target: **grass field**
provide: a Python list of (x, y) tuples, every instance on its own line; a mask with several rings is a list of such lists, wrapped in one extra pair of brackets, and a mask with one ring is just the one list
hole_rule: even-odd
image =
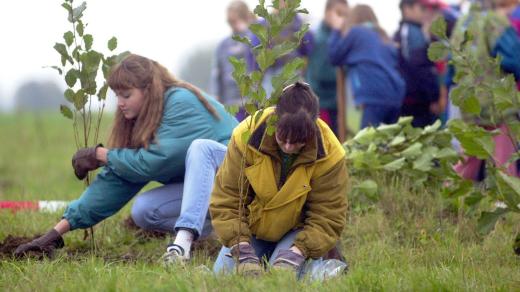
[[(513, 236), (520, 231), (518, 217), (511, 216), (499, 222), (495, 231), (485, 238), (476, 234), (474, 215), (460, 217), (448, 210), (437, 190), (425, 190), (411, 194), (405, 183), (386, 184), (381, 196), (381, 201), (368, 211), (353, 211), (349, 213), (348, 225), (343, 234), (341, 245), (351, 268), (347, 275), (321, 283), (297, 282), (286, 274), (268, 274), (258, 279), (245, 279), (235, 276), (217, 277), (200, 266), (204, 265), (211, 268), (214, 259), (201, 249), (196, 252), (195, 260), (186, 268), (165, 269), (157, 262), (169, 238), (146, 238), (122, 226), (122, 221), (128, 216), (130, 204), (115, 216), (96, 226), (96, 251), (91, 251), (89, 240), (84, 241), (82, 231), (72, 232), (65, 237), (66, 247), (58, 252), (54, 259), (42, 261), (30, 260), (17, 261), (7, 257), (0, 258), (0, 291), (14, 291), (151, 290), (182, 291), (266, 291), (270, 290), (311, 291), (317, 290), (360, 291), (370, 290), (483, 291), (489, 290), (520, 291), (520, 258), (512, 253)], [(0, 116), (0, 200), (73, 200), (81, 194), (84, 185), (75, 179), (70, 163), (74, 148), (70, 122), (58, 115), (44, 115)], [(0, 242), (9, 235), (30, 236), (47, 231), (61, 217), (61, 212), (49, 213), (0, 211)], [(106, 128), (101, 136), (106, 139)]]

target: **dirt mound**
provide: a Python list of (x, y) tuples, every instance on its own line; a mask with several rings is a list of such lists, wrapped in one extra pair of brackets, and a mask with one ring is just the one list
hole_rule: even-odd
[[(8, 235), (0, 245), (0, 259), (10, 258), (14, 258), (14, 252), (19, 245), (29, 242), (32, 240), (41, 236), (41, 233), (32, 237), (18, 236)], [(44, 250), (42, 254), (42, 252), (28, 252), (28, 256), (35, 258), (42, 259), (45, 254), (52, 255), (54, 251), (54, 248), (50, 248), (49, 250)]]

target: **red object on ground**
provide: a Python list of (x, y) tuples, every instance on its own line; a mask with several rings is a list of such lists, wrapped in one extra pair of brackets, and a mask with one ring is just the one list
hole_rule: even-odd
[(4, 209), (8, 209), (14, 212), (22, 210), (27, 210), (47, 212), (55, 212), (66, 207), (69, 203), (66, 201), (0, 201), (0, 210)]
[(0, 209), (10, 209), (14, 212), (23, 209), (38, 210), (39, 206), (38, 202), (26, 201), (0, 201)]

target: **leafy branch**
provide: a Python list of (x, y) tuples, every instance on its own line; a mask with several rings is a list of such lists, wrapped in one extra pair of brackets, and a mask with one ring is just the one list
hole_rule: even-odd
[[(432, 33), (440, 40), (431, 44), (428, 52), (430, 59), (435, 61), (443, 59), (447, 56), (451, 57), (450, 64), (455, 67), (456, 74), (454, 78), (456, 85), (449, 94), (453, 103), (460, 108), (464, 118), (449, 122), (449, 131), (460, 141), (465, 156), (473, 156), (486, 161), (487, 170), (484, 188), (492, 201), (497, 201), (505, 203), (491, 212), (482, 212), (479, 222), (479, 230), (483, 235), (492, 231), (498, 219), (510, 212), (520, 213), (520, 178), (509, 175), (506, 169), (511, 163), (515, 163), (520, 156), (518, 152), (505, 165), (499, 166), (494, 159), (495, 149), (493, 137), (501, 133), (507, 135), (513, 145), (517, 146), (517, 141), (520, 141), (520, 125), (517, 115), (520, 111), (520, 94), (517, 90), (514, 75), (506, 74), (501, 68), (501, 56), (491, 57), (491, 50), (500, 35), (507, 26), (507, 20), (502, 19), (493, 13), (483, 14), (478, 7), (473, 7), (468, 17), (472, 20), (464, 31), (462, 37), (449, 40), (446, 35), (446, 22), (441, 17), (432, 24)], [(475, 190), (468, 188), (467, 196)], [(477, 202), (483, 199), (482, 195), (476, 198)]]

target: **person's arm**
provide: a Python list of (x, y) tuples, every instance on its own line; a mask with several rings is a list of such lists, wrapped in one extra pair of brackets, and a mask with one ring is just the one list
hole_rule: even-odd
[(180, 93), (170, 97), (177, 100), (167, 102), (171, 105), (165, 105), (163, 118), (157, 132), (156, 140), (151, 143), (148, 148), (131, 149), (125, 148), (108, 150), (106, 167), (110, 168), (117, 175), (131, 182), (145, 182), (154, 180), (161, 181), (167, 181), (173, 178), (182, 177), (184, 173), (184, 162), (188, 147), (194, 139), (201, 138), (212, 138), (214, 133), (211, 124), (208, 119), (209, 114), (196, 98)]
[(347, 168), (344, 160), (340, 160), (333, 168), (323, 175), (311, 181), (312, 190), (308, 195), (306, 203), (306, 210), (303, 230), (297, 234), (294, 244), (306, 257), (315, 258), (323, 257), (337, 242), (346, 223), (347, 209)]
[(344, 38), (339, 30), (333, 30), (329, 38), (328, 43), (328, 51), (329, 59), (332, 64), (336, 66), (347, 65), (348, 57), (349, 54), (353, 48), (359, 36), (359, 29), (353, 28)]
[[(217, 173), (212, 194), (209, 208), (212, 220), (212, 224), (216, 233), (224, 246), (229, 247), (233, 246), (239, 243), (250, 242), (251, 233), (249, 229), (248, 218), (249, 213), (246, 207), (252, 200), (251, 196), (247, 193), (249, 185), (244, 177), (242, 183), (239, 180), (243, 156), (242, 149), (239, 149), (233, 137), (229, 144), (226, 156)], [(240, 185), (241, 183), (246, 193), (244, 200), (241, 219), (238, 208), (240, 199)]]

